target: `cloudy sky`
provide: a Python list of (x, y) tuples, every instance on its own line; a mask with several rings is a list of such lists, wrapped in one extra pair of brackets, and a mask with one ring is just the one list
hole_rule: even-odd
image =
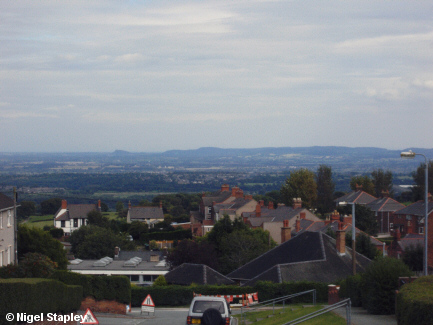
[(330, 145), (356, 147), (372, 146), (393, 149), (412, 147), (433, 148), (433, 1), (315, 1), (106, 1), (18, 1), (0, 1), (0, 152), (111, 151), (118, 149), (139, 152), (163, 151), (171, 149), (193, 149), (206, 146), (233, 148)]

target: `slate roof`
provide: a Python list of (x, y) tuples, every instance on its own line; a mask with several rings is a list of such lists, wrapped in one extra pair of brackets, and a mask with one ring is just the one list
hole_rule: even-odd
[(163, 220), (164, 219), (163, 210), (159, 207), (131, 207), (128, 212), (129, 214), (130, 220), (132, 221), (135, 219), (159, 219)]
[[(412, 215), (423, 217), (425, 216), (425, 202), (426, 201), (422, 200), (414, 203), (395, 212), (395, 214), (399, 214)], [(428, 202), (428, 213), (430, 216), (430, 214), (433, 210), (433, 202), (429, 201), (431, 202)]]
[(415, 248), (419, 245), (419, 246), (424, 247), (424, 235), (420, 234), (408, 234), (402, 238), (401, 239), (399, 242), (400, 245), (403, 250), (403, 251), (410, 247), (411, 246)]
[(243, 198), (236, 198), (236, 199), (230, 202), (226, 203), (219, 203), (214, 205), (214, 209), (217, 214), (220, 210), (233, 209), (231, 210), (236, 210), (242, 207), (251, 201), (253, 201)]
[[(280, 206), (275, 209), (270, 209), (267, 207), (261, 207), (261, 214), (260, 218), (266, 217), (270, 217), (274, 218), (274, 221), (281, 221), (287, 219), (289, 215), (295, 211), (299, 211), (296, 213), (298, 214), (303, 210), (306, 208), (302, 208), (294, 210), (292, 207), (284, 206)], [(243, 217), (251, 218), (255, 218), (256, 216), (256, 212), (254, 211), (252, 212), (245, 212), (243, 213)]]
[(201, 285), (207, 285), (205, 284), (214, 285), (227, 285), (236, 284), (232, 280), (206, 265), (200, 264), (184, 263), (166, 274), (165, 277), (168, 283), (172, 284), (185, 285), (190, 285), (193, 283)]
[(0, 193), (0, 210), (9, 209), (13, 207), (14, 206), (14, 202), (12, 198), (9, 197), (2, 193)]
[(223, 202), (228, 199), (232, 195), (231, 191), (218, 191), (216, 192), (202, 197), (203, 202), (205, 206), (212, 206), (213, 201), (214, 202), (219, 203)]
[(397, 201), (391, 198), (387, 197), (382, 197), (384, 198), (379, 198), (367, 204), (367, 205), (372, 211), (381, 212), (393, 212), (401, 209), (404, 208), (404, 205)]
[[(352, 273), (352, 266), (351, 249), (346, 247), (346, 254), (341, 256), (337, 253), (335, 240), (327, 235), (320, 232), (304, 232), (261, 256), (229, 274), (228, 277), (239, 280), (248, 280), (243, 285), (249, 286), (258, 281), (270, 281), (280, 283), (286, 281), (313, 281), (330, 283), (345, 278)], [(363, 272), (371, 261), (363, 255), (357, 253), (357, 272)]]
[(333, 201), (337, 203), (337, 204), (343, 202), (347, 202), (351, 203), (354, 202), (357, 204), (368, 204), (372, 202), (377, 199), (377, 198), (363, 191), (358, 190), (360, 191), (353, 191)]
[(97, 204), (68, 204), (66, 209), (59, 209), (56, 214), (55, 216), (55, 220), (57, 221), (74, 219), (78, 219), (87, 218), (87, 214), (92, 211), (97, 209)]

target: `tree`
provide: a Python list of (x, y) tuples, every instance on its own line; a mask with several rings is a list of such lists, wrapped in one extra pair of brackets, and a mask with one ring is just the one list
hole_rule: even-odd
[(36, 214), (36, 203), (32, 201), (22, 201), (19, 203), (19, 207), (17, 207), (17, 215), (18, 219), (22, 220), (23, 219)]
[(23, 226), (18, 225), (18, 234), (17, 238), (18, 242), (18, 256), (19, 260), (23, 259), (25, 254), (30, 253), (40, 253), (50, 258), (54, 262), (56, 263), (59, 269), (66, 269), (68, 262), (65, 250), (60, 242), (52, 237), (49, 233), (37, 228), (30, 228)]
[(379, 169), (375, 170), (371, 173), (372, 177), (372, 181), (374, 185), (375, 191), (375, 196), (377, 197), (381, 197), (383, 192), (388, 192), (392, 197), (393, 195), (393, 182), (392, 184), (393, 177), (392, 172), (388, 170), (387, 172), (383, 171), (383, 169)]
[(266, 252), (270, 249), (270, 240), (272, 248), (277, 244), (269, 237), (269, 233), (260, 228), (257, 229), (248, 229), (235, 231), (222, 238), (220, 246), (220, 251), (224, 252), (219, 259), (220, 263), (220, 273), (227, 274), (243, 265)]
[(141, 237), (148, 233), (148, 224), (144, 222), (136, 221), (132, 221), (129, 227), (128, 232), (133, 238), (135, 240), (140, 240)]
[[(421, 163), (419, 167), (417, 168), (416, 172), (412, 173), (412, 175), (415, 185), (417, 185), (412, 188), (413, 200), (416, 201), (421, 200), (425, 198), (425, 163)], [(433, 193), (433, 161), (430, 160), (428, 164), (428, 191), (429, 193)]]
[(413, 271), (422, 271), (423, 269), (423, 249), (422, 245), (419, 245), (415, 246), (411, 245), (405, 249), (402, 260)]
[(88, 224), (94, 225), (107, 228), (108, 226), (109, 228), (109, 222), (108, 218), (103, 216), (102, 213), (96, 210), (92, 210), (87, 214), (87, 218)]
[(108, 212), (109, 210), (109, 208), (107, 204), (103, 202), (101, 202), (101, 212)]
[(335, 206), (334, 199), (334, 195), (335, 185), (332, 179), (332, 171), (331, 167), (324, 165), (320, 165), (316, 174), (317, 194), (317, 201), (316, 206), (319, 213), (323, 215), (323, 214), (328, 213), (333, 211)]
[(117, 246), (123, 248), (126, 239), (122, 240), (121, 236), (117, 236), (110, 228), (104, 228), (94, 225), (86, 225), (88, 226), (83, 226), (72, 232), (70, 239), (71, 245), (71, 252), (75, 254), (77, 258), (86, 259), (99, 259), (105, 257), (105, 256), (114, 257), (114, 248)]
[[(359, 229), (363, 231), (372, 236), (376, 235), (379, 229), (378, 223), (374, 213), (369, 207), (363, 205), (355, 204), (355, 226)], [(348, 215), (352, 213), (352, 205), (348, 205), (344, 206), (339, 206), (337, 210), (340, 214), (344, 214)]]
[(154, 280), (153, 286), (167, 286), (168, 284), (164, 276), (163, 275), (159, 275), (155, 281)]
[(213, 245), (208, 242), (204, 240), (199, 242), (193, 240), (185, 239), (178, 243), (177, 247), (171, 251), (167, 257), (167, 262), (170, 266), (170, 270), (184, 263), (188, 263), (203, 264), (215, 269), (218, 269), (218, 258), (217, 253)]
[[(356, 245), (355, 243), (356, 248), (356, 252), (363, 255), (372, 260), (378, 255), (378, 251), (376, 247), (371, 241), (369, 236), (363, 233), (359, 233), (356, 237)], [(352, 233), (351, 231), (347, 233), (346, 234), (346, 239), (345, 237), (346, 245), (347, 246), (352, 248)]]
[(61, 207), (62, 201), (60, 198), (53, 198), (41, 202), (40, 204), (41, 208), (41, 215), (44, 215), (55, 214), (59, 209)]
[(287, 178), (280, 191), (282, 201), (287, 205), (291, 206), (293, 203), (293, 199), (298, 197), (302, 199), (303, 205), (307, 208), (312, 208), (317, 198), (317, 185), (314, 179), (314, 173), (307, 169), (303, 168), (296, 171), (290, 173), (290, 176)]
[(362, 186), (362, 190), (367, 193), (374, 196), (375, 194), (374, 186), (373, 182), (369, 176), (367, 175), (363, 175), (365, 176), (356, 176), (352, 177), (350, 182), (350, 186), (353, 191), (357, 191), (357, 186)]
[(123, 202), (119, 201), (116, 204), (116, 212), (119, 214), (120, 213), (124, 210), (124, 206)]

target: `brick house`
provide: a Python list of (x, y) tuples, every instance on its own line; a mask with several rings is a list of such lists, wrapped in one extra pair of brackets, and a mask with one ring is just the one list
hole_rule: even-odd
[(404, 205), (393, 199), (385, 195), (381, 198), (379, 198), (367, 204), (370, 209), (375, 212), (376, 219), (379, 225), (379, 233), (390, 233), (393, 229), (393, 225), (395, 224), (394, 217), (394, 213), (399, 210), (405, 207)]
[(10, 264), (14, 263), (15, 255), (15, 240), (14, 236), (15, 228), (14, 201), (14, 200), (5, 195), (0, 192), (0, 267)]
[(97, 204), (68, 204), (66, 200), (62, 200), (61, 208), (55, 213), (54, 218), (54, 227), (63, 229), (65, 236), (70, 236), (73, 231), (76, 230), (82, 226), (88, 224), (88, 220), (87, 216), (89, 212), (96, 210), (97, 211), (101, 211), (101, 202), (99, 199)]

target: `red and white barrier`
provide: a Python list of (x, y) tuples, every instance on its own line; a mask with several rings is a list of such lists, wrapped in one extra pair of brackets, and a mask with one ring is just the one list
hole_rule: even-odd
[(193, 292), (194, 297), (198, 296), (211, 297), (224, 297), (230, 305), (231, 307), (235, 307), (248, 306), (253, 305), (259, 303), (258, 296), (258, 292), (245, 294), (237, 295), (204, 295)]

